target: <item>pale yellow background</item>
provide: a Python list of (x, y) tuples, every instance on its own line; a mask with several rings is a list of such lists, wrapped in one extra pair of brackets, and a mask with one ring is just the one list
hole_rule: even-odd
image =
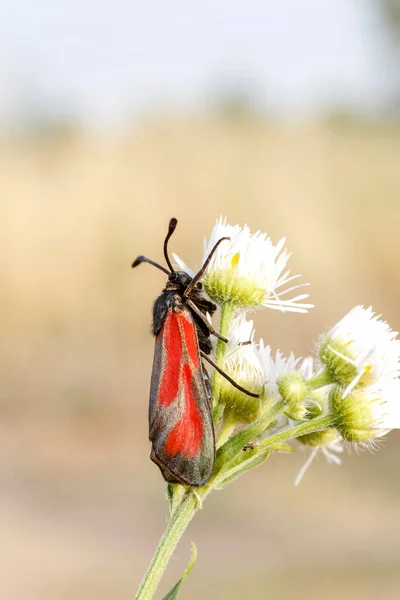
[[(165, 283), (163, 274), (145, 264), (133, 272), (129, 265), (139, 252), (162, 262), (162, 242), (170, 216), (180, 219), (170, 247), (194, 268), (201, 262), (203, 235), (208, 235), (218, 215), (266, 231), (275, 241), (286, 234), (292, 270), (311, 283), (310, 295), (316, 306), (307, 316), (264, 310), (254, 313), (258, 334), (274, 348), (304, 356), (311, 352), (317, 336), (356, 304), (372, 305), (396, 329), (400, 329), (399, 220), (400, 210), (399, 127), (328, 124), (281, 126), (250, 118), (236, 120), (213, 117), (152, 121), (122, 140), (91, 136), (0, 143), (0, 233), (2, 333), (0, 343), (1, 372), (0, 415), (0, 593), (2, 598), (40, 600), (131, 598), (166, 522), (165, 487), (157, 468), (150, 462), (147, 435), (147, 405), (153, 346), (150, 330), (150, 305)], [(300, 450), (293, 456), (275, 456), (265, 466), (209, 498), (177, 550), (161, 588), (165, 593), (185, 568), (192, 539), (198, 544), (199, 559), (181, 597), (246, 598), (396, 598), (400, 586), (399, 435), (393, 432), (380, 451), (344, 454), (342, 467), (328, 466), (322, 456), (312, 467), (299, 488), (292, 487), (295, 475), (307, 455)]]

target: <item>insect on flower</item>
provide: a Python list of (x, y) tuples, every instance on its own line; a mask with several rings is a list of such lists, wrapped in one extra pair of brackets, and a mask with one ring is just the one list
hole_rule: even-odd
[(216, 242), (200, 270), (192, 277), (183, 271), (175, 271), (168, 256), (168, 242), (177, 225), (177, 220), (172, 217), (164, 244), (164, 256), (169, 269), (143, 256), (139, 256), (133, 263), (132, 268), (146, 261), (168, 275), (168, 280), (162, 294), (154, 301), (152, 330), (156, 340), (150, 390), (149, 419), (149, 437), (152, 443), (151, 459), (158, 465), (164, 478), (167, 482), (199, 487), (206, 484), (212, 475), (215, 459), (215, 441), (209, 380), (201, 359), (207, 361), (236, 388), (254, 397), (259, 395), (250, 392), (238, 385), (216, 365), (209, 356), (212, 349), (210, 334), (225, 342), (229, 341), (217, 333), (207, 318), (207, 312), (211, 317), (218, 307), (205, 296), (201, 280), (212, 257), (220, 244), (230, 238), (223, 237)]

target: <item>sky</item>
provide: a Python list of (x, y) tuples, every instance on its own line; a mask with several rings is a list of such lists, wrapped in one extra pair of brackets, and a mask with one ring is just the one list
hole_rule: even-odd
[(313, 113), (333, 104), (372, 107), (379, 102), (382, 84), (376, 25), (367, 0), (249, 0), (155, 1), (115, 0), (103, 3), (98, 0), (37, 0), (33, 3), (14, 0), (0, 6), (0, 119), (12, 119), (30, 108), (70, 114), (94, 124), (115, 125), (135, 116), (165, 107), (177, 110), (190, 110), (206, 106), (224, 88), (249, 89), (259, 105), (289, 116)]

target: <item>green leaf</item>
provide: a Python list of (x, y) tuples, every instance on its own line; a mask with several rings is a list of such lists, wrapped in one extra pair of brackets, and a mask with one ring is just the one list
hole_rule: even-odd
[(184, 572), (181, 578), (168, 593), (163, 600), (176, 600), (179, 595), (181, 587), (186, 578), (189, 574), (193, 567), (197, 559), (197, 549), (194, 543), (191, 541), (192, 547), (192, 551), (189, 563)]
[(236, 465), (232, 468), (220, 473), (216, 478), (214, 484), (215, 489), (223, 489), (227, 485), (245, 473), (249, 471), (254, 468), (261, 466), (268, 458), (270, 454), (270, 449), (262, 452), (257, 452), (247, 460), (244, 461)]
[(231, 466), (231, 463), (235, 463), (237, 456), (243, 449), (247, 445), (268, 429), (268, 427), (277, 415), (281, 413), (284, 406), (284, 401), (278, 401), (276, 404), (251, 424), (232, 436), (223, 446), (218, 449), (216, 459), (216, 465), (213, 473), (216, 474), (223, 469)]

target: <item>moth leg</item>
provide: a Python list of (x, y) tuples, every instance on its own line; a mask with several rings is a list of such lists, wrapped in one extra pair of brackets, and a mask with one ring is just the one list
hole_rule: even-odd
[(200, 351), (201, 357), (205, 360), (216, 369), (218, 373), (226, 379), (234, 387), (245, 394), (255, 398), (260, 398), (260, 395), (249, 391), (244, 388), (238, 384), (229, 376), (211, 359), (202, 351)]
[(211, 384), (210, 377), (207, 371), (205, 370), (203, 364), (202, 366), (202, 371), (204, 379), (206, 389), (207, 393), (207, 397), (210, 408), (212, 411), (212, 389)]
[(198, 308), (190, 299), (186, 299), (186, 303), (196, 315), (200, 318), (207, 328), (209, 332), (219, 339), (225, 342), (226, 343), (228, 342), (227, 338), (226, 338), (222, 336), (217, 332), (214, 329), (207, 319), (205, 315)]

